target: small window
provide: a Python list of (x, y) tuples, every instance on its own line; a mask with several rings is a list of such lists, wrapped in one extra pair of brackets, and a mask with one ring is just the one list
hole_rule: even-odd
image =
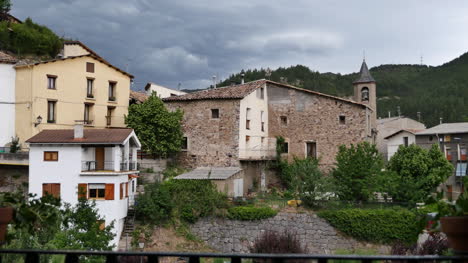
[(219, 117), (219, 109), (211, 109), (211, 118), (214, 119), (218, 119)]
[(285, 142), (279, 147), (281, 147), (280, 149), (280, 153), (288, 153), (289, 151), (289, 146), (287, 142)]
[(311, 158), (316, 159), (317, 157), (317, 151), (316, 142), (307, 142), (306, 145), (306, 156), (307, 158)]
[(47, 122), (50, 123), (55, 123), (56, 121), (56, 101), (48, 101), (47, 116)]
[(87, 62), (86, 65), (86, 72), (93, 73), (95, 72), (94, 63)]
[(261, 117), (260, 115), (261, 119), (261, 131), (264, 132), (265, 130), (265, 124), (264, 115), (264, 111), (261, 111)]
[(87, 98), (94, 98), (93, 93), (93, 89), (94, 79), (88, 78), (87, 81)]
[(58, 161), (58, 151), (45, 151), (44, 154), (44, 161)]
[(136, 191), (136, 189), (135, 180), (132, 180), (132, 192), (135, 193)]
[(280, 122), (282, 126), (287, 126), (288, 122), (288, 118), (285, 116), (280, 116)]
[(465, 145), (460, 145), (460, 156), (459, 160), (462, 161), (467, 161), (467, 150)]
[(112, 116), (114, 115), (113, 113), (115, 109), (115, 107), (113, 107), (109, 106), (107, 109), (106, 122), (107, 126), (111, 126), (112, 124)]
[(47, 75), (48, 83), (47, 88), (50, 89), (56, 89), (56, 82), (57, 76), (53, 75)]
[(450, 161), (452, 160), (452, 154), (451, 149), (450, 147), (446, 147), (445, 149), (446, 159)]
[(405, 147), (408, 146), (409, 142), (408, 137), (403, 137), (403, 143)]
[(250, 140), (250, 136), (247, 135), (246, 138), (246, 142), (249, 142)]
[(339, 123), (342, 124), (346, 124), (346, 117), (344, 115), (340, 115), (339, 118)]
[(105, 184), (90, 184), (88, 185), (89, 191), (89, 199), (105, 199)]
[(248, 108), (246, 110), (246, 129), (250, 129), (250, 122), (251, 114), (251, 110), (252, 109)]
[(91, 125), (93, 121), (91, 116), (92, 114), (93, 104), (86, 103), (85, 105), (84, 112), (84, 124), (89, 125)]
[(115, 89), (116, 85), (116, 82), (109, 81), (111, 82), (109, 82), (108, 99), (110, 101), (116, 101), (116, 93)]
[(43, 187), (42, 196), (51, 195), (56, 198), (60, 198), (60, 184), (58, 183), (46, 183), (48, 184), (43, 184)]
[(249, 130), (250, 130), (250, 120), (246, 120), (246, 129)]
[(260, 99), (264, 99), (264, 88), (261, 88), (257, 89), (257, 95), (259, 96), (256, 96)]
[(369, 101), (369, 89), (367, 87), (363, 87), (361, 91), (361, 95), (362, 101)]
[(181, 149), (184, 150), (188, 150), (188, 137), (183, 137)]

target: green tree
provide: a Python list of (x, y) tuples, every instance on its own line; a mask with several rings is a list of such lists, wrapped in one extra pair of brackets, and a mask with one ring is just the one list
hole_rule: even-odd
[(180, 151), (183, 138), (183, 134), (181, 128), (181, 123), (183, 116), (183, 112), (179, 109), (173, 112), (168, 111), (160, 98), (154, 93), (142, 104), (134, 104), (129, 107), (129, 113), (125, 120), (128, 127), (133, 128), (134, 129), (142, 144), (143, 149), (153, 154), (164, 156)]
[(453, 170), (453, 166), (447, 161), (437, 145), (435, 143), (429, 151), (413, 144), (409, 146), (400, 146), (397, 152), (392, 157), (389, 162), (388, 167), (390, 180), (395, 182), (394, 187), (389, 188), (389, 193), (395, 201), (406, 202), (424, 202), (432, 192), (452, 174)]
[(9, 13), (11, 9), (11, 4), (10, 0), (0, 0), (0, 22), (5, 16), (5, 15)]
[(336, 157), (336, 166), (331, 174), (334, 180), (334, 184), (336, 189), (336, 193), (341, 200), (366, 201), (373, 198), (373, 193), (378, 190), (378, 182), (383, 166), (383, 161), (381, 156), (378, 152), (376, 146), (367, 142), (363, 142), (356, 145), (351, 144), (348, 148), (344, 145), (339, 146), (339, 151)]

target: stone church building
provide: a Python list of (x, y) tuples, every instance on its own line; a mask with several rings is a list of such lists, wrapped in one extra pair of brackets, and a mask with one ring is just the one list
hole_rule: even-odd
[(281, 146), (282, 157), (291, 160), (295, 157), (303, 158), (307, 157), (318, 158), (321, 166), (326, 170), (333, 166), (339, 146), (354, 144), (364, 141), (375, 142), (376, 132), (376, 84), (364, 61), (361, 67), (359, 79), (353, 82), (354, 90), (354, 99), (350, 100), (268, 80), (259, 80), (231, 86), (211, 89), (163, 99), (169, 109), (174, 110), (178, 108), (184, 111), (183, 127), (184, 137), (183, 151), (177, 156), (179, 163), (194, 170), (175, 179), (212, 179), (218, 186), (219, 190), (226, 192), (230, 196), (242, 196), (250, 191), (264, 189), (277, 181), (275, 175), (269, 168), (268, 162), (275, 159), (278, 135), (285, 139)]

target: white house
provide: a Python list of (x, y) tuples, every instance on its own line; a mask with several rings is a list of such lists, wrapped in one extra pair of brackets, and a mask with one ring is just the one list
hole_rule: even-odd
[(145, 87), (146, 94), (149, 96), (153, 93), (151, 92), (156, 92), (157, 96), (162, 99), (163, 98), (182, 95), (187, 94), (186, 92), (181, 91), (173, 89), (172, 89), (162, 86), (152, 83), (147, 83), (147, 85)]
[(15, 136), (15, 82), (16, 72), (14, 66), (16, 62), (15, 58), (5, 53), (0, 51), (0, 112), (2, 116), (2, 125), (0, 125), (0, 148), (11, 142), (11, 138)]
[(423, 130), (423, 129), (419, 130), (413, 129), (402, 129), (398, 131), (391, 134), (384, 138), (386, 140), (387, 150), (387, 160), (390, 160), (393, 155), (397, 152), (400, 145), (408, 146), (408, 145), (416, 143), (415, 134), (416, 133)]
[(26, 141), (30, 147), (29, 158), (30, 162), (29, 173), (29, 193), (41, 196), (49, 193), (72, 205), (77, 204), (79, 198), (85, 198), (95, 200), (100, 215), (104, 217), (106, 225), (114, 221), (114, 230), (116, 235), (112, 243), (116, 245), (120, 239), (128, 209), (134, 202), (137, 184), (137, 150), (142, 146), (132, 129), (83, 129), (83, 125), (75, 125), (75, 129), (59, 130), (44, 130)]

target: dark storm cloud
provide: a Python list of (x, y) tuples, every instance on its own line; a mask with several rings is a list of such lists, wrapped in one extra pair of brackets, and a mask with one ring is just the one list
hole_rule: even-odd
[(13, 14), (23, 19), (29, 16), (35, 21), (50, 27), (58, 34), (83, 41), (101, 55), (114, 64), (136, 75), (136, 88), (140, 89), (149, 81), (175, 88), (180, 81), (183, 88), (201, 88), (209, 85), (211, 76), (217, 74), (221, 79), (243, 68), (288, 66), (298, 64), (304, 64), (315, 70), (347, 73), (358, 69), (362, 56), (362, 51), (366, 50), (367, 59), (372, 66), (387, 63), (419, 63), (420, 55), (424, 55), (426, 62), (433, 64), (443, 63), (465, 52), (468, 46), (468, 37), (465, 32), (468, 22), (466, 15), (468, 5), (461, 1), (451, 1), (449, 6), (446, 2), (429, 0), (407, 1), (290, 1), (212, 1), (200, 0), (196, 1), (102, 0), (29, 0), (13, 0)]

